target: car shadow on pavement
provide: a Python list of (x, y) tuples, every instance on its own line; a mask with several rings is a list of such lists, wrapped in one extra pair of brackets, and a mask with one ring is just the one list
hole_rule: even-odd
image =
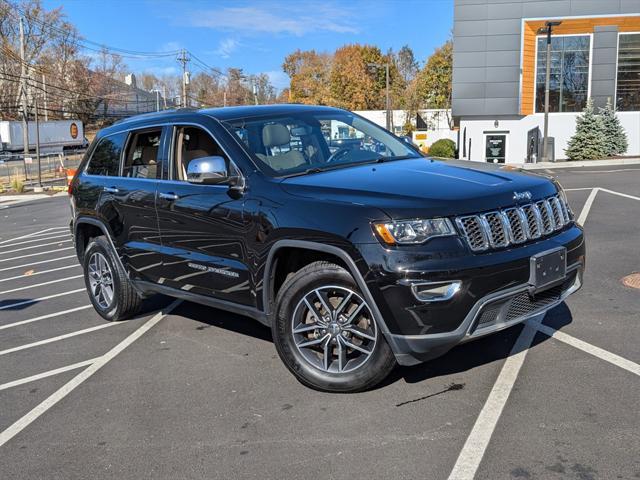
[[(402, 380), (408, 383), (417, 383), (440, 377), (467, 371), (486, 364), (506, 359), (523, 327), (519, 325), (478, 340), (457, 346), (443, 356), (424, 363), (409, 367), (397, 367), (375, 390)], [(268, 342), (272, 342), (271, 329), (248, 317), (185, 301), (171, 313), (195, 321), (195, 330), (204, 330), (213, 326)], [(572, 313), (564, 302), (547, 313), (543, 322), (557, 330), (572, 322)], [(545, 334), (537, 333), (532, 348), (549, 339)], [(452, 384), (446, 391), (461, 389)]]
[(172, 312), (173, 315), (179, 315), (194, 320), (200, 324), (195, 326), (195, 330), (204, 330), (211, 327), (216, 327), (244, 335), (250, 336), (260, 340), (272, 342), (271, 330), (256, 320), (248, 317), (232, 313), (206, 306), (185, 301)]
[[(400, 380), (410, 383), (417, 383), (434, 378), (445, 376), (467, 371), (486, 364), (506, 359), (509, 355), (514, 344), (523, 327), (521, 324), (489, 336), (455, 347), (443, 356), (424, 363), (409, 367), (398, 367), (381, 386)], [(555, 329), (560, 329), (574, 320), (568, 306), (564, 302), (546, 313), (543, 323)], [(548, 336), (538, 332), (533, 342), (531, 348), (548, 340)]]

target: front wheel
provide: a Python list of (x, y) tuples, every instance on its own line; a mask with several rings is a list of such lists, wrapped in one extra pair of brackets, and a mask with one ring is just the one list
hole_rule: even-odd
[(395, 359), (372, 313), (371, 307), (364, 298), (353, 278), (344, 268), (328, 262), (320, 261), (308, 265), (290, 277), (281, 288), (276, 299), (276, 316), (273, 328), (275, 345), (282, 360), (289, 369), (303, 384), (319, 390), (335, 392), (355, 392), (369, 389), (384, 379), (395, 366)]

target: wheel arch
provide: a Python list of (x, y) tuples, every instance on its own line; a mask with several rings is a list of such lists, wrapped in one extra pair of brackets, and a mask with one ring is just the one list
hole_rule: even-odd
[(322, 243), (300, 240), (292, 240), (284, 239), (275, 242), (269, 252), (265, 266), (263, 277), (263, 285), (262, 298), (264, 311), (268, 318), (271, 318), (272, 313), (272, 288), (274, 279), (273, 275), (274, 271), (274, 260), (279, 250), (290, 247), (327, 254), (338, 258), (348, 270), (356, 282), (367, 302), (369, 304), (382, 333), (387, 336), (389, 331), (382, 315), (361, 273), (358, 269), (354, 260), (346, 251), (339, 247)]

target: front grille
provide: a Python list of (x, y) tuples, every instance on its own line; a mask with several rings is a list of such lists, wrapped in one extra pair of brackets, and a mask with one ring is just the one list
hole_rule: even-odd
[(528, 291), (520, 292), (506, 298), (503, 298), (486, 303), (477, 314), (477, 319), (471, 333), (497, 325), (508, 323), (519, 319), (523, 319), (543, 310), (559, 301), (564, 293), (575, 283), (577, 274), (574, 270), (563, 283), (538, 293), (532, 296)]
[(502, 210), (460, 217), (456, 218), (456, 223), (472, 251), (479, 252), (508, 246), (512, 244), (519, 244), (551, 234), (561, 229), (571, 221), (570, 211), (561, 196), (554, 196), (534, 203)]

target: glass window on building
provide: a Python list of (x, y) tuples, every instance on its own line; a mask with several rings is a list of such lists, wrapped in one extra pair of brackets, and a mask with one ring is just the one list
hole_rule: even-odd
[[(581, 112), (587, 103), (589, 84), (590, 36), (586, 35), (580, 36), (560, 36), (552, 37), (551, 52), (551, 63), (549, 105), (549, 112)], [(546, 37), (542, 36), (537, 38), (536, 106), (536, 112), (544, 112), (546, 71)]]
[(618, 62), (616, 98), (618, 111), (640, 111), (640, 33), (635, 34), (621, 34), (619, 37)]

